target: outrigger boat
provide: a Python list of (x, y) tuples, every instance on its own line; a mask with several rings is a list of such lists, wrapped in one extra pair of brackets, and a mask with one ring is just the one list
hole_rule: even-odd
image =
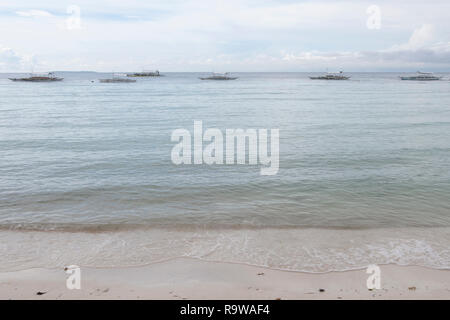
[(137, 80), (124, 78), (124, 75), (116, 74), (113, 73), (113, 74), (112, 78), (103, 79), (99, 79), (100, 82), (103, 83), (128, 83), (137, 82), (135, 81)]
[(36, 82), (47, 82), (62, 81), (63, 79), (64, 78), (56, 77), (53, 72), (50, 72), (46, 75), (41, 75), (35, 74), (37, 75), (30, 74), (30, 76), (29, 77), (19, 78), (8, 78), (12, 81), (17, 81)]
[(234, 80), (239, 78), (237, 77), (233, 77), (229, 76), (229, 73), (212, 73), (212, 75), (208, 77), (201, 77), (198, 79), (205, 80)]
[(324, 75), (315, 77), (310, 77), (310, 79), (317, 80), (346, 80), (350, 79), (350, 76), (345, 76), (343, 73), (343, 71), (338, 72), (340, 73), (328, 73)]
[(442, 77), (435, 76), (431, 73), (427, 72), (422, 72), (418, 71), (416, 75), (412, 76), (401, 76), (400, 79), (402, 80), (406, 80), (425, 81), (431, 81), (440, 80), (441, 78)]
[(145, 71), (141, 72), (129, 73), (128, 72), (127, 77), (158, 77), (162, 76), (158, 70), (154, 70), (156, 71)]

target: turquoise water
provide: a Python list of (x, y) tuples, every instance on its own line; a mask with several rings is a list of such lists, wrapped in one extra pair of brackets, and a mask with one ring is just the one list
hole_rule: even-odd
[[(109, 237), (105, 246), (97, 249), (110, 252), (114, 259), (93, 260), (93, 254), (80, 253), (79, 259), (86, 264), (124, 264), (124, 245), (152, 251), (136, 251), (133, 265), (176, 256), (212, 257), (216, 260), (236, 261), (296, 270), (323, 271), (361, 266), (367, 261), (355, 257), (366, 249), (378, 263), (422, 264), (450, 268), (449, 238), (450, 213), (450, 83), (448, 74), (443, 75), (446, 80), (430, 82), (400, 81), (395, 73), (354, 73), (350, 81), (328, 81), (310, 80), (307, 73), (237, 73), (237, 81), (201, 81), (197, 73), (168, 73), (162, 78), (140, 79), (135, 83), (105, 84), (96, 81), (109, 75), (90, 73), (60, 73), (65, 81), (54, 83), (22, 83), (9, 81), (6, 74), (0, 75), (0, 218), (1, 238), (9, 244), (7, 266), (12, 268), (21, 265), (25, 252), (19, 251), (37, 240), (27, 238), (32, 234), (45, 244), (45, 250), (56, 250), (49, 237), (74, 237), (78, 233), (88, 233), (92, 237)], [(240, 165), (173, 165), (170, 156), (174, 143), (169, 140), (173, 130), (183, 127), (193, 132), (193, 120), (202, 120), (204, 128), (280, 129), (280, 168), (276, 176), (262, 176), (258, 166)], [(284, 243), (296, 243), (296, 247), (276, 257), (264, 256), (284, 234), (291, 233)], [(308, 242), (309, 262), (291, 261), (300, 241)], [(31, 248), (25, 266), (59, 264), (60, 258), (39, 260)], [(156, 249), (170, 234), (172, 243), (164, 245), (164, 256)], [(330, 258), (331, 252), (341, 252), (342, 265)], [(412, 251), (422, 261), (413, 261), (406, 258)], [(367, 248), (374, 241), (380, 245), (371, 251)], [(359, 236), (366, 241), (350, 245)], [(259, 242), (264, 238), (274, 240), (268, 244)], [(131, 239), (130, 230), (141, 237)], [(186, 250), (179, 243), (191, 243)], [(322, 253), (311, 256), (311, 249)], [(330, 239), (328, 243), (319, 241), (324, 237)], [(406, 249), (393, 255), (394, 249)]]

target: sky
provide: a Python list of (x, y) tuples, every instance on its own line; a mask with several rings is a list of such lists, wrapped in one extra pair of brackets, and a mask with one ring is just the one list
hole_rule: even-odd
[(178, 71), (199, 72), (278, 71), (282, 72), (321, 71), (450, 71), (450, 0), (425, 1), (411, 0), (333, 0), (182, 0), (108, 0), (44, 0), (36, 1), (14, 0), (0, 0), (0, 72), (90, 71), (136, 71), (157, 69), (163, 72)]

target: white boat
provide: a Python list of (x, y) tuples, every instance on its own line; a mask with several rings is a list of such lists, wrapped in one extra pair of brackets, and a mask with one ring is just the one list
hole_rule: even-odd
[(437, 76), (436, 76), (431, 73), (427, 72), (422, 72), (418, 71), (416, 75), (410, 76), (400, 76), (401, 80), (406, 80), (425, 81), (432, 81), (439, 80), (442, 78)]
[(340, 73), (326, 73), (325, 75), (319, 76), (313, 77), (315, 76), (310, 77), (310, 79), (315, 80), (346, 80), (350, 79), (350, 76), (345, 76), (343, 73), (343, 71), (338, 72)]
[(102, 83), (129, 83), (136, 82), (136, 80), (126, 78), (126, 75), (121, 74), (117, 74), (113, 73), (112, 78), (100, 79), (98, 80)]
[(47, 82), (62, 81), (63, 79), (64, 78), (56, 77), (53, 72), (49, 72), (48, 74), (38, 75), (40, 74), (30, 74), (30, 76), (29, 77), (19, 78), (9, 78), (9, 80), (14, 81), (36, 82)]
[(201, 77), (198, 79), (205, 80), (234, 80), (239, 78), (237, 77), (233, 77), (229, 76), (229, 73), (212, 73), (212, 75), (208, 77)]
[(162, 76), (158, 70), (152, 71), (145, 71), (145, 70), (141, 72), (129, 73), (128, 72), (127, 77), (158, 77)]

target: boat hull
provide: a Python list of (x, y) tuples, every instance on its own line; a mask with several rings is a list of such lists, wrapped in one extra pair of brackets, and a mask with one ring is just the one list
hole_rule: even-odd
[(100, 79), (99, 81), (102, 83), (132, 83), (136, 82), (136, 80), (128, 79)]
[(424, 78), (408, 77), (401, 77), (400, 76), (401, 80), (416, 81), (437, 81), (441, 79), (437, 77), (431, 78)]
[(349, 77), (345, 77), (335, 78), (319, 77), (309, 77), (310, 79), (315, 80), (347, 80), (351, 78)]
[(17, 82), (50, 82), (61, 81), (64, 79), (62, 78), (41, 79), (37, 79), (21, 78), (20, 78), (9, 78), (9, 80)]
[(199, 79), (204, 80), (214, 80), (218, 81), (225, 80), (235, 80), (239, 78), (237, 77), (232, 77), (214, 78), (208, 77), (204, 78), (200, 77)]
[(131, 74), (127, 74), (127, 77), (160, 77), (163, 75), (155, 74), (151, 74), (141, 75)]

